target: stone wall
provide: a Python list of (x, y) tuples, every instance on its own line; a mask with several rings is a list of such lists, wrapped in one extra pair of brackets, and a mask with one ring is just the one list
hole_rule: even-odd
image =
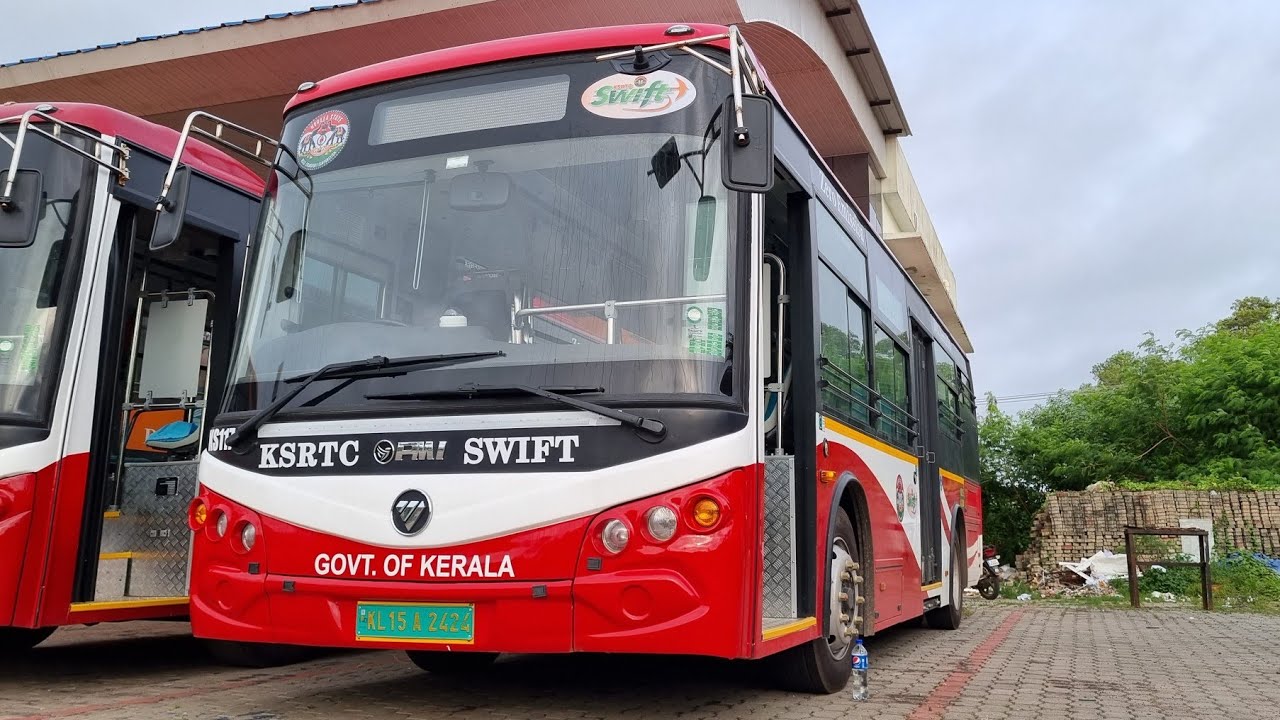
[(1258, 551), (1280, 557), (1280, 491), (1237, 492), (1233, 491), (1104, 491), (1052, 492), (1033, 520), (1030, 547), (1016, 559), (1018, 569), (1027, 571), (1032, 578), (1041, 577), (1041, 571), (1056, 573), (1061, 570), (1060, 561), (1077, 562), (1101, 550), (1110, 550), (1117, 554), (1125, 552), (1124, 529), (1126, 525), (1142, 527), (1179, 527), (1182, 520), (1211, 520), (1214, 551), (1220, 553), (1235, 548)]

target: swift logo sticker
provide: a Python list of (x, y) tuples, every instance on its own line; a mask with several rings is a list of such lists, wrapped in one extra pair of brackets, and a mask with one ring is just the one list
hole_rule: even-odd
[(600, 116), (617, 119), (633, 119), (657, 116), (674, 112), (690, 105), (696, 98), (696, 88), (687, 78), (667, 70), (659, 70), (643, 75), (615, 74), (597, 81), (584, 90), (581, 101), (587, 111)]

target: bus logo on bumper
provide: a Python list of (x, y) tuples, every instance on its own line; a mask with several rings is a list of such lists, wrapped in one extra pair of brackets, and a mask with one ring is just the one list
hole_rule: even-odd
[(375, 461), (380, 464), (385, 465), (395, 460), (423, 461), (428, 460), (440, 461), (444, 459), (447, 441), (426, 441), (416, 440), (393, 442), (387, 439), (383, 439), (374, 444), (373, 455)]
[(421, 532), (429, 522), (431, 515), (430, 501), (424, 493), (415, 489), (410, 489), (400, 494), (393, 503), (392, 514), (393, 525), (400, 534), (407, 536), (415, 535)]

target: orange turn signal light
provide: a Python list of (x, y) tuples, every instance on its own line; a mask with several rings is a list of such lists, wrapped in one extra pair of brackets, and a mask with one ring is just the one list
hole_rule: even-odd
[(197, 498), (192, 501), (189, 511), (190, 523), (193, 530), (197, 530), (204, 525), (207, 519), (208, 509), (206, 505), (201, 499)]
[(714, 527), (719, 521), (721, 514), (721, 509), (718, 503), (713, 499), (708, 497), (704, 497), (696, 501), (692, 508), (692, 517), (694, 524), (702, 528), (707, 529)]

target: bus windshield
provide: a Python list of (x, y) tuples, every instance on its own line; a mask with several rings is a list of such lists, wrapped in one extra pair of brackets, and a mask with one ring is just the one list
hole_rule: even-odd
[[(25, 247), (0, 247), (0, 425), (43, 426), (47, 424), (63, 360), (65, 325), (69, 322), (76, 283), (67, 281), (70, 259), (81, 252), (90, 192), (85, 173), (85, 160), (37, 135), (28, 134), (22, 153), (21, 168), (39, 170), (43, 184), (43, 204), (34, 243)], [(6, 172), (12, 157), (15, 129), (9, 128), (0, 133), (0, 165)]]
[(325, 409), (370, 405), (366, 393), (451, 390), (466, 384), (596, 385), (611, 395), (701, 395), (737, 398), (730, 370), (737, 301), (732, 197), (720, 182), (720, 111), (728, 81), (691, 57), (674, 59), (661, 70), (640, 76), (620, 75), (610, 63), (562, 61), (442, 80), (325, 104), (287, 119), (283, 144), (294, 151), (302, 172), (278, 172), (268, 191), (233, 370), (228, 410), (256, 410), (290, 387), (279, 381), (333, 363), (369, 357), (500, 351), (503, 355), (445, 369), (318, 388)]

